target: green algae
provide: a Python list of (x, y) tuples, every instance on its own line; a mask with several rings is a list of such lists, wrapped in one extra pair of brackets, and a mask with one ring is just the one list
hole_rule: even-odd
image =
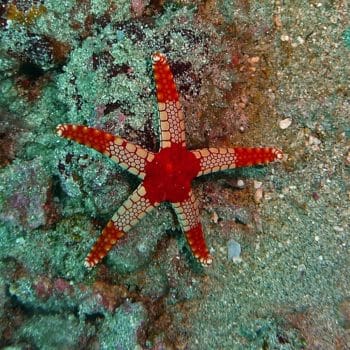
[(38, 348), (50, 350), (61, 349), (74, 348), (82, 335), (92, 333), (92, 327), (79, 322), (73, 314), (64, 316), (38, 315), (33, 317), (30, 322), (24, 324), (17, 333), (17, 337), (23, 341), (27, 339)]
[(348, 28), (343, 32), (342, 36), (344, 41), (345, 46), (350, 49), (350, 28)]
[[(8, 222), (13, 225), (18, 225), (30, 230), (37, 228), (45, 223), (45, 215), (44, 205), (46, 201), (46, 196), (45, 189), (47, 190), (49, 183), (48, 173), (43, 165), (43, 159), (37, 158), (32, 161), (26, 162), (15, 162), (0, 173), (0, 207), (1, 213), (0, 217), (2, 221)], [(34, 175), (40, 173), (39, 178)]]
[(142, 304), (138, 303), (124, 303), (117, 311), (114, 315), (108, 315), (101, 326), (101, 330), (99, 333), (99, 338), (101, 349), (106, 350), (113, 348), (130, 349), (142, 349), (138, 344), (137, 334), (142, 325), (147, 319), (147, 313)]

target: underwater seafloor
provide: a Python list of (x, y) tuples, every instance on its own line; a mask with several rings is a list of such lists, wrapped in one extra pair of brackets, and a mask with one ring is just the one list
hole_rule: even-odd
[[(3, 1), (0, 11), (0, 349), (201, 349), (298, 349), (337, 350), (350, 349), (350, 208), (350, 93), (350, 6), (348, 1), (274, 1), (214, 0), (200, 1), (124, 0), (28, 1)], [(88, 271), (84, 266), (84, 258), (105, 224), (138, 183), (135, 177), (129, 175), (107, 158), (88, 148), (58, 137), (54, 128), (60, 123), (82, 123), (119, 135), (154, 151), (159, 147), (158, 120), (150, 54), (160, 50), (168, 56), (184, 109), (188, 148), (272, 145), (283, 149), (285, 156), (282, 162), (256, 167), (227, 171), (195, 180), (192, 188), (199, 201), (200, 217), (214, 261), (211, 267), (203, 268), (193, 259), (170, 206), (163, 204), (144, 218), (96, 268)]]

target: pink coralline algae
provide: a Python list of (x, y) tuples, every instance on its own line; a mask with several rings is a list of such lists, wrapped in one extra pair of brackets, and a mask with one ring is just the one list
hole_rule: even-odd
[(96, 112), (96, 118), (99, 119), (104, 116), (104, 114), (106, 107), (103, 103), (102, 105), (98, 105), (95, 110)]
[(136, 17), (141, 17), (145, 8), (145, 1), (141, 0), (131, 0), (131, 9), (133, 13), (134, 13)]
[(7, 167), (7, 171), (0, 174), (0, 194), (4, 199), (0, 204), (0, 219), (15, 225), (31, 230), (46, 225), (48, 217), (45, 209), (48, 201), (48, 194), (50, 191), (50, 178), (39, 158), (31, 161), (18, 163), (14, 163)]
[(73, 289), (73, 288), (70, 283), (66, 280), (62, 278), (58, 278), (53, 281), (53, 287), (54, 291), (58, 294), (68, 294), (72, 293)]

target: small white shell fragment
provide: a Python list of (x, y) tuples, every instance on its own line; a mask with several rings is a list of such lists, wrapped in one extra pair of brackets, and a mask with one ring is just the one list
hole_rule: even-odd
[(345, 160), (345, 164), (347, 165), (350, 165), (350, 151), (349, 151), (346, 156)]
[(217, 224), (219, 219), (219, 218), (218, 214), (214, 211), (211, 216), (211, 218), (210, 218), (213, 223)]
[(287, 129), (292, 123), (292, 119), (290, 118), (286, 118), (284, 119), (279, 121), (279, 127), (282, 129)]
[(258, 189), (262, 187), (262, 182), (256, 180), (255, 179), (253, 183), (254, 189)]
[(302, 37), (298, 36), (297, 39), (298, 43), (300, 44), (304, 44), (305, 41)]
[(257, 189), (254, 195), (254, 199), (255, 203), (261, 203), (261, 202), (263, 198), (263, 190), (261, 187)]
[(244, 188), (245, 186), (245, 184), (243, 180), (242, 179), (238, 179), (236, 185), (237, 183), (237, 188)]
[(311, 145), (317, 145), (317, 146), (321, 144), (321, 140), (316, 137), (315, 137), (311, 135), (309, 137), (308, 144)]
[(254, 57), (250, 57), (248, 60), (249, 63), (251, 64), (255, 64), (259, 62), (260, 58), (261, 57), (255, 56)]
[(242, 260), (240, 256), (241, 252), (241, 246), (239, 243), (232, 239), (230, 239), (227, 244), (228, 252), (228, 260), (233, 262), (236, 263), (240, 263)]

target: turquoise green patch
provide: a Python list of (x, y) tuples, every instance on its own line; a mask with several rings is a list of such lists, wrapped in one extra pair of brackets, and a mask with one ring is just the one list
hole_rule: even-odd
[(343, 38), (344, 43), (347, 48), (350, 49), (350, 27), (348, 28), (344, 31), (342, 36)]

